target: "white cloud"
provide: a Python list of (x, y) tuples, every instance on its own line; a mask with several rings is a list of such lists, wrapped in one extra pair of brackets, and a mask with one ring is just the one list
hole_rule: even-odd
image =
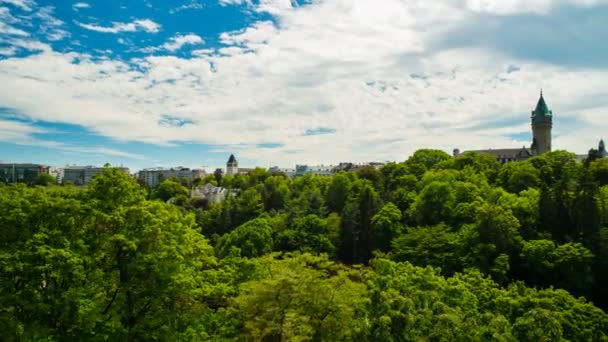
[(0, 55), (5, 56), (10, 56), (14, 55), (17, 51), (17, 49), (13, 47), (0, 47)]
[(606, 0), (536, 0), (532, 1), (522, 0), (503, 0), (499, 1), (489, 0), (466, 0), (467, 7), (476, 12), (483, 12), (501, 15), (508, 15), (528, 12), (542, 14), (546, 14), (552, 9), (566, 4), (578, 6), (593, 6), (608, 3)]
[(35, 1), (31, 0), (0, 0), (0, 3), (10, 4), (21, 9), (25, 11), (31, 11), (34, 6), (36, 5)]
[(249, 0), (219, 0), (219, 4), (223, 6), (232, 5), (251, 4), (251, 1)]
[(113, 33), (128, 32), (143, 31), (151, 33), (156, 33), (160, 31), (161, 25), (149, 19), (139, 19), (132, 22), (128, 23), (113, 22), (111, 26), (101, 26), (93, 24), (88, 24), (77, 22), (78, 25), (88, 30), (104, 33)]
[(91, 6), (91, 5), (85, 2), (77, 2), (72, 5), (72, 8), (75, 10), (90, 8)]
[(189, 3), (187, 3), (175, 8), (172, 8), (170, 11), (171, 15), (185, 10), (199, 10), (203, 8), (203, 5), (199, 2), (195, 0), (193, 0)]
[(185, 45), (196, 45), (203, 44), (204, 40), (200, 36), (193, 34), (187, 34), (185, 35), (177, 35), (171, 38), (167, 43), (163, 44), (163, 48), (169, 51), (175, 51), (181, 49)]
[[(596, 143), (608, 126), (600, 116), (608, 110), (608, 70), (554, 65), (501, 53), (493, 46), (442, 47), (435, 44), (437, 37), (448, 37), (453, 28), (485, 13), (470, 9), (461, 0), (381, 0), (332, 0), (297, 8), (287, 1), (262, 1), (253, 10), (273, 12), (276, 24), (261, 21), (241, 31), (224, 33), (219, 39), (228, 45), (218, 50), (194, 50), (192, 58), (153, 56), (130, 61), (94, 60), (77, 53), (60, 53), (47, 49), (38, 55), (0, 61), (0, 82), (6, 91), (0, 92), (0, 103), (37, 119), (77, 124), (119, 141), (139, 141), (156, 144), (196, 142), (222, 146), (262, 165), (291, 166), (296, 163), (327, 163), (343, 161), (402, 160), (418, 148), (428, 147), (446, 150), (515, 147), (531, 144), (508, 136), (529, 131), (529, 113), (536, 102), (539, 88), (544, 87), (547, 101), (555, 113), (554, 146), (583, 153)], [(336, 129), (334, 134), (305, 136), (305, 131), (321, 127)], [(261, 149), (255, 146), (264, 143), (278, 143), (282, 147)], [(187, 125), (162, 124), (167, 116)], [(573, 130), (571, 122), (579, 123)]]
[(20, 29), (13, 27), (2, 22), (0, 22), (0, 35), (6, 35), (15, 36), (26, 37), (30, 34)]

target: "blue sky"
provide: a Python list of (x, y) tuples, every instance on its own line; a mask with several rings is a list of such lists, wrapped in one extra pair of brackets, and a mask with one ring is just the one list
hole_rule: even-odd
[(542, 87), (554, 115), (554, 147), (584, 153), (596, 144), (608, 127), (608, 46), (602, 38), (608, 30), (608, 1), (600, 0), (434, 0), (204, 0), (80, 1), (0, 0), (0, 160), (43, 163), (52, 165), (109, 163), (137, 168), (163, 166), (219, 167), (234, 152), (242, 166), (273, 166), (292, 167), (297, 163), (325, 163), (402, 160), (418, 148), (438, 148), (446, 151), (530, 145), (529, 117)]

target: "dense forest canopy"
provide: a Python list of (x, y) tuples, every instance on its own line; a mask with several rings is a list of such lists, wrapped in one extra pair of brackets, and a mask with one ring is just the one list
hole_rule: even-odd
[(204, 200), (189, 198), (189, 185), (177, 179), (166, 179), (157, 189), (148, 189), (117, 169), (109, 167), (86, 188), (54, 185), (43, 178), (34, 186), (0, 185), (0, 327), (4, 341), (515, 341), (608, 341), (608, 288), (608, 160), (591, 155), (585, 163), (577, 163), (573, 154), (559, 150), (523, 161), (501, 165), (490, 155), (466, 153), (454, 158), (438, 150), (418, 150), (408, 161), (327, 176), (309, 175), (293, 179), (258, 168), (247, 175), (229, 176), (211, 175), (193, 185), (211, 183), (237, 191), (220, 204), (211, 205)]

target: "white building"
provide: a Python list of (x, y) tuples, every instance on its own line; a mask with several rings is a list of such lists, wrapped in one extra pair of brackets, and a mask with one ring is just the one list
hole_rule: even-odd
[(209, 204), (215, 204), (223, 202), (226, 198), (229, 193), (227, 189), (221, 187), (217, 187), (210, 183), (193, 188), (191, 192), (191, 198), (202, 198), (207, 200)]
[(190, 182), (197, 178), (203, 178), (206, 176), (206, 172), (201, 169), (191, 169), (183, 167), (177, 167), (173, 168), (154, 168), (144, 169), (138, 172), (138, 179), (145, 183), (148, 187), (155, 187), (159, 185), (164, 180), (172, 178), (185, 179)]

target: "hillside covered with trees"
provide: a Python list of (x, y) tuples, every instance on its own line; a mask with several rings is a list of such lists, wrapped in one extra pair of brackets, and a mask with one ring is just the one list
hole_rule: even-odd
[(0, 332), (4, 341), (557, 341), (608, 341), (608, 220), (608, 159), (591, 157), (579, 164), (572, 153), (556, 151), (521, 162), (502, 165), (489, 155), (466, 153), (454, 158), (437, 150), (419, 150), (405, 162), (324, 177), (311, 175), (292, 179), (257, 168), (245, 176), (210, 176), (196, 181), (239, 190), (237, 195), (214, 207), (199, 199), (189, 199), (189, 185), (173, 179), (166, 180), (156, 189), (147, 189), (118, 169), (108, 168), (89, 187), (0, 185)]

